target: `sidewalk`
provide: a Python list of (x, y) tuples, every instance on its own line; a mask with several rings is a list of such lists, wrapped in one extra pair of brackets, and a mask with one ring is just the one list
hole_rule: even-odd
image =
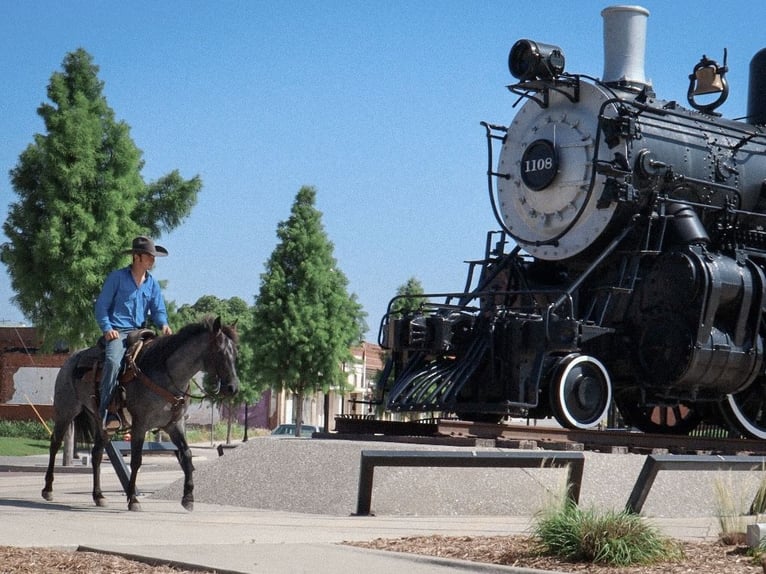
[[(40, 495), (47, 456), (0, 458), (0, 544), (11, 546), (39, 546), (75, 549), (79, 547), (133, 557), (145, 557), (232, 573), (290, 573), (339, 574), (356, 572), (363, 568), (367, 574), (390, 574), (396, 570), (416, 574), (442, 574), (458, 572), (534, 573), (534, 570), (497, 566), (354, 548), (340, 544), (344, 541), (438, 534), (449, 536), (488, 536), (522, 534), (529, 529), (531, 517), (483, 516), (330, 516), (197, 503), (193, 512), (184, 511), (179, 500), (162, 500), (146, 496), (182, 477), (174, 456), (153, 455), (145, 457), (139, 480), (143, 512), (129, 512), (117, 475), (108, 463), (102, 466), (102, 486), (110, 504), (108, 508), (95, 508), (90, 497), (91, 479), (89, 466), (58, 468), (54, 484), (54, 502), (45, 502)], [(717, 530), (713, 520), (704, 518), (664, 519), (655, 522), (664, 533), (682, 539), (714, 539)], [(194, 447), (196, 468), (218, 457), (215, 449)]]

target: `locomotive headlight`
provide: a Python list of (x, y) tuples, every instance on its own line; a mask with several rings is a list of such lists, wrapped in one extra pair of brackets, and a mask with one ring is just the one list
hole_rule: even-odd
[(525, 81), (538, 79), (543, 80), (550, 80), (564, 72), (565, 60), (563, 52), (558, 46), (541, 43), (526, 39), (521, 39), (514, 44), (509, 54), (508, 63), (510, 72), (513, 76), (521, 81)]

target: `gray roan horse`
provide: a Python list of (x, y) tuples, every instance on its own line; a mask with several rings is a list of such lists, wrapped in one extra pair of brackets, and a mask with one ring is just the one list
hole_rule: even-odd
[[(218, 392), (224, 396), (236, 394), (239, 383), (235, 367), (237, 335), (233, 326), (222, 326), (220, 317), (185, 326), (176, 334), (158, 337), (152, 340), (139, 355), (136, 361), (136, 377), (128, 382), (124, 382), (126, 407), (131, 419), (131, 474), (127, 491), (128, 506), (129, 510), (141, 510), (136, 493), (136, 477), (142, 462), (142, 453), (145, 434), (152, 429), (162, 429), (167, 433), (177, 449), (178, 460), (184, 473), (182, 505), (188, 510), (193, 510), (193, 471), (192, 456), (185, 435), (183, 418), (188, 404), (190, 380), (197, 373), (203, 370), (216, 381)], [(62, 367), (56, 379), (54, 399), (54, 429), (51, 437), (49, 461), (42, 496), (47, 500), (52, 500), (55, 458), (67, 430), (73, 420), (80, 431), (92, 436), (93, 499), (97, 506), (106, 506), (100, 483), (100, 468), (106, 442), (109, 438), (100, 426), (93, 376), (87, 377), (82, 368), (84, 354), (95, 352), (94, 348), (76, 352)]]

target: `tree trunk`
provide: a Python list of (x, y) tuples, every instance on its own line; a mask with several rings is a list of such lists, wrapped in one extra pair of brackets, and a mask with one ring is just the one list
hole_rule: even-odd
[(295, 435), (296, 437), (300, 437), (301, 427), (303, 423), (303, 399), (304, 393), (302, 388), (295, 396)]
[(227, 425), (226, 444), (229, 445), (231, 444), (232, 430), (234, 411), (233, 407), (232, 409), (230, 403), (227, 409), (228, 413), (227, 420)]

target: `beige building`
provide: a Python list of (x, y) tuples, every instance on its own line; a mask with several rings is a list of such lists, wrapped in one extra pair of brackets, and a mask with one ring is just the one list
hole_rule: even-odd
[[(336, 416), (373, 414), (375, 409), (370, 403), (374, 398), (375, 382), (384, 365), (383, 349), (377, 344), (364, 342), (359, 346), (351, 348), (353, 359), (351, 363), (344, 363), (342, 367), (347, 376), (346, 389), (334, 389), (327, 393), (317, 392), (304, 397), (303, 412), (303, 423), (324, 428), (326, 419), (329, 423), (329, 431), (334, 430), (334, 421)], [(269, 401), (269, 427), (273, 428), (281, 423), (294, 423), (294, 397), (288, 390), (264, 394), (264, 399)]]

